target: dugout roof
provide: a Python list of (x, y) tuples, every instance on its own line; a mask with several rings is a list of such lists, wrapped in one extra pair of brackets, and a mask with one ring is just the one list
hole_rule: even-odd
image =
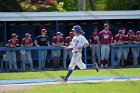
[(140, 10), (134, 10), (132, 11), (83, 11), (67, 12), (0, 12), (0, 21), (46, 21), (63, 20), (96, 20), (113, 19), (140, 19)]

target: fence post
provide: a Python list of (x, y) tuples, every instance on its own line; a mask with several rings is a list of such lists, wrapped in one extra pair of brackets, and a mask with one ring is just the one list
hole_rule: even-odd
[(40, 71), (42, 67), (41, 63), (42, 61), (41, 60), (41, 55), (42, 57), (41, 53), (42, 55), (41, 51), (42, 52), (39, 48), (38, 51), (38, 67)]

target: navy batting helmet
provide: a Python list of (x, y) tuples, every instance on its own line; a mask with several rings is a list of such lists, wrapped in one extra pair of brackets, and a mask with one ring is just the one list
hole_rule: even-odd
[(79, 25), (75, 25), (72, 30), (76, 31), (76, 33), (80, 33), (81, 31), (81, 27)]

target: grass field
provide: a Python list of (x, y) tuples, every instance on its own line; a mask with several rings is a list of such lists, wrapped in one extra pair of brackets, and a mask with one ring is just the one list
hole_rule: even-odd
[[(103, 92), (110, 93), (140, 93), (140, 80), (135, 81), (131, 81), (133, 82), (127, 80), (127, 81), (108, 82), (104, 82), (84, 83), (67, 83), (55, 84), (37, 85), (33, 85), (33, 88), (24, 90), (17, 91), (11, 92), (3, 92), (6, 93), (105, 93)], [(98, 73), (94, 70), (76, 70), (72, 73), (71, 77), (78, 76), (96, 76), (119, 75), (131, 75), (140, 76), (140, 68), (125, 68), (123, 69), (101, 69)], [(32, 78), (46, 78), (44, 77), (53, 78), (57, 77), (60, 75), (65, 75), (67, 72), (67, 70), (61, 70), (59, 71), (49, 71), (31, 72), (26, 72), (8, 73), (0, 73), (0, 78), (1, 80), (6, 79), (15, 79)]]
[(32, 89), (24, 90), (24, 91), (8, 92), (9, 93), (140, 93), (140, 81), (134, 81), (137, 83), (134, 85), (127, 81), (123, 81), (121, 82), (107, 82), (91, 83), (80, 83), (70, 84), (66, 83), (62, 84), (44, 85), (35, 85)]
[[(65, 75), (67, 72), (67, 70), (62, 70), (58, 71), (46, 71), (30, 72), (20, 72), (4, 73), (0, 73), (0, 80), (11, 79), (20, 79), (35, 78), (56, 78), (60, 76), (58, 75)], [(122, 69), (101, 69), (98, 73), (94, 70), (93, 69), (87, 70), (76, 70), (72, 73), (71, 77), (76, 76), (102, 76), (106, 75), (104, 76), (111, 75), (135, 75), (140, 76), (140, 68), (124, 68)]]

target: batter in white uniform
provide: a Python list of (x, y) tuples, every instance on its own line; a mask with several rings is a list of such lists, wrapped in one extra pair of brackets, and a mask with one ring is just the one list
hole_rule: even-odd
[[(72, 47), (72, 51), (73, 55), (71, 61), (69, 65), (68, 73), (67, 73), (66, 77), (64, 76), (60, 76), (60, 77), (63, 81), (67, 81), (69, 77), (73, 71), (76, 65), (81, 69), (86, 69), (86, 65), (83, 63), (81, 58), (82, 56), (82, 49), (88, 47), (89, 45), (89, 44), (86, 38), (80, 34), (81, 30), (81, 27), (79, 25), (75, 25), (72, 30), (73, 30), (73, 31), (75, 35), (72, 40), (69, 46), (64, 48), (66, 49), (64, 50), (71, 49)], [(98, 73), (98, 66), (96, 63), (95, 67)]]

